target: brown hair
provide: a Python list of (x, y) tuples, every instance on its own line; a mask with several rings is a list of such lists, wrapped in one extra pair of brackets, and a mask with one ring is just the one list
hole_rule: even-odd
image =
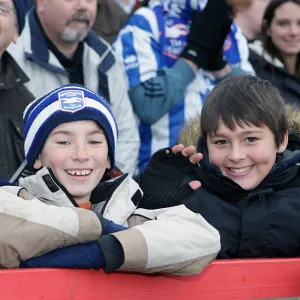
[(207, 97), (202, 109), (201, 118), (201, 131), (205, 142), (208, 135), (212, 135), (216, 133), (219, 127), (220, 119), (229, 130), (234, 130), (236, 125), (243, 127), (245, 125), (253, 125), (259, 127), (266, 126), (274, 133), (275, 142), (278, 148), (283, 143), (285, 134), (288, 129), (288, 124), (285, 109), (284, 101), (279, 92), (269, 81), (263, 80), (250, 75), (237, 75), (226, 79), (216, 86)]

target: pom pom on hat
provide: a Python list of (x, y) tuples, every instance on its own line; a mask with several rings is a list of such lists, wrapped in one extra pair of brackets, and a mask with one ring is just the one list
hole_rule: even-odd
[(63, 123), (86, 120), (91, 120), (97, 122), (104, 132), (107, 140), (108, 148), (108, 154), (112, 169), (115, 163), (115, 151), (118, 134), (118, 128), (114, 117), (106, 100), (96, 93), (86, 88), (79, 85), (74, 85), (68, 84), (57, 89), (36, 100), (29, 104), (25, 110), (23, 117), (25, 125), (24, 131), (25, 145), (25, 156), (30, 167), (32, 167), (42, 150), (48, 136), (54, 128)]

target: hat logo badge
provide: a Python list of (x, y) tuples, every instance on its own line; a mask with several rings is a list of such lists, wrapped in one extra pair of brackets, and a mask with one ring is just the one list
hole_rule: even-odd
[(82, 109), (87, 106), (86, 105), (85, 99), (83, 91), (71, 90), (67, 90), (69, 91), (65, 91), (59, 92), (58, 97), (60, 108), (62, 111), (71, 112), (73, 113)]

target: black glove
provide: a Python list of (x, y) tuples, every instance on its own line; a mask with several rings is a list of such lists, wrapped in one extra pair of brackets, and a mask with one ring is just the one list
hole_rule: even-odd
[(196, 174), (195, 170), (197, 166), (189, 161), (189, 158), (184, 156), (180, 153), (174, 154), (170, 148), (166, 148), (156, 152), (152, 157), (145, 169), (138, 178), (137, 180), (144, 193), (142, 200), (141, 200), (138, 208), (155, 209), (179, 205), (184, 198), (194, 192), (193, 189), (189, 186), (189, 182), (196, 179)]
[(226, 66), (227, 62), (224, 58), (223, 51), (225, 41), (230, 31), (233, 19), (232, 18), (232, 7), (228, 4), (226, 8), (223, 13), (222, 18), (219, 22), (223, 24), (219, 35), (219, 39), (216, 43), (213, 51), (208, 62), (207, 67), (206, 69), (210, 71), (217, 71), (222, 69)]
[(232, 19), (232, 8), (227, 2), (227, 0), (209, 0), (205, 8), (202, 12), (197, 11), (193, 11), (192, 16), (192, 21), (187, 45), (180, 56), (189, 60), (196, 64), (200, 68), (207, 69), (212, 54), (216, 52), (216, 47), (218, 47), (218, 54), (221, 40), (223, 40), (222, 48), (226, 37), (224, 39), (225, 30), (223, 27), (227, 18)]

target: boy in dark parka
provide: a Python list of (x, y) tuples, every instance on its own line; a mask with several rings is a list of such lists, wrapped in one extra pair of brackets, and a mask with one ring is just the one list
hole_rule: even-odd
[[(279, 92), (271, 83), (248, 75), (239, 75), (227, 79), (214, 88), (204, 104), (201, 117), (187, 125), (181, 136), (180, 142), (185, 145), (194, 145), (198, 152), (203, 153), (203, 158), (196, 168), (191, 168), (183, 162), (178, 168), (177, 158), (173, 160), (168, 153), (168, 159), (163, 158), (162, 151), (157, 156), (156, 165), (164, 165), (164, 174), (171, 174), (174, 169), (181, 171), (181, 182), (193, 179), (201, 181), (201, 189), (179, 194), (174, 188), (172, 197), (166, 192), (162, 201), (158, 205), (163, 207), (168, 202), (175, 204), (174, 199), (183, 204), (193, 211), (199, 213), (221, 233), (221, 250), (218, 257), (223, 258), (291, 257), (300, 255), (300, 229), (298, 225), (300, 208), (300, 175), (299, 166), (300, 154), (299, 150), (300, 143), (298, 138), (300, 119), (299, 111), (289, 107), (289, 118), (287, 118), (286, 108)], [(153, 171), (156, 167), (153, 162), (140, 177), (140, 185), (145, 194), (141, 206), (146, 208), (159, 199), (142, 182), (150, 176), (149, 167)], [(172, 185), (170, 176), (166, 175), (158, 180), (166, 187)], [(172, 149), (183, 148), (183, 145), (177, 145)]]

